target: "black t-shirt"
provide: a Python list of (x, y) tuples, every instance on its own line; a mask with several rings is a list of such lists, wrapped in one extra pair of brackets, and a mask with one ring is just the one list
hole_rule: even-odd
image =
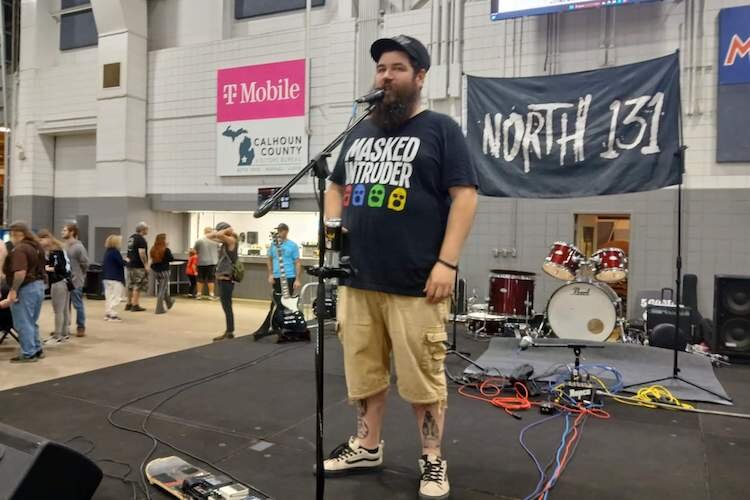
[(147, 251), (148, 247), (147, 243), (144, 237), (138, 233), (134, 233), (128, 240), (127, 245), (127, 255), (129, 259), (128, 266), (130, 268), (145, 268), (144, 264), (140, 256), (138, 249), (143, 249), (145, 254), (148, 255)]
[(348, 229), (344, 254), (350, 257), (355, 274), (346, 284), (352, 287), (411, 296), (421, 296), (430, 272), (438, 257), (444, 236), (451, 201), (448, 189), (455, 186), (477, 186), (476, 175), (471, 165), (465, 139), (457, 123), (449, 116), (424, 110), (390, 134), (381, 130), (370, 120), (366, 120), (356, 127), (345, 141), (331, 178), (332, 182), (344, 187), (343, 225)]

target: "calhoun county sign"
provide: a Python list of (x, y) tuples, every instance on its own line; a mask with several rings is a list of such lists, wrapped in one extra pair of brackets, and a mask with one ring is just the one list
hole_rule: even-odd
[(216, 130), (217, 146), (217, 175), (222, 176), (291, 174), (296, 172), (306, 163), (308, 138), (305, 129), (305, 60), (295, 60), (267, 64), (221, 69), (217, 72), (217, 126)]

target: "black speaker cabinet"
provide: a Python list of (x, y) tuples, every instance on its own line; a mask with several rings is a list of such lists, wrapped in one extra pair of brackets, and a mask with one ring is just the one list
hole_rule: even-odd
[(85, 456), (65, 446), (0, 423), (0, 499), (19, 500), (72, 499), (86, 500), (92, 497), (102, 478), (102, 473), (98, 466)]
[(715, 275), (714, 302), (714, 321), (715, 325), (712, 346), (714, 352), (731, 356), (750, 357), (750, 276)]

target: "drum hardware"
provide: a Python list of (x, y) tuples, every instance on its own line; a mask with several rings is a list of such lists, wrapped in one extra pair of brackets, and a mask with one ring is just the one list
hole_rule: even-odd
[(594, 253), (590, 259), (586, 259), (584, 254), (575, 246), (566, 242), (558, 241), (551, 246), (549, 254), (545, 259), (542, 268), (549, 276), (565, 281), (575, 281), (588, 278), (607, 283), (615, 283), (623, 280), (627, 277), (628, 269), (628, 261), (627, 257), (622, 249), (612, 247), (600, 249)]

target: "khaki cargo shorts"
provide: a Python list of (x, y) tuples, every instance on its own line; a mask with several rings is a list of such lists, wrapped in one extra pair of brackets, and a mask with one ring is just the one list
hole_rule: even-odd
[(447, 389), (444, 368), (447, 335), (445, 325), (448, 313), (448, 299), (439, 304), (428, 304), (424, 297), (412, 297), (346, 287), (340, 287), (337, 306), (338, 334), (343, 346), (346, 379), (349, 400), (361, 400), (381, 392), (390, 386), (390, 355), (392, 351), (399, 394), (406, 401), (417, 404), (445, 403), (447, 399)]

